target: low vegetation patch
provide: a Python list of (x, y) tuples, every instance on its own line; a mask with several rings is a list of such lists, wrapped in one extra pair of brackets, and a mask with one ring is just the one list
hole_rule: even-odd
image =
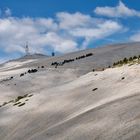
[(22, 102), (22, 99), (25, 99), (26, 102), (30, 100), (28, 99), (34, 95), (32, 94), (26, 94), (22, 96), (18, 96), (16, 99), (8, 101), (9, 102), (5, 102), (1, 105), (0, 106), (1, 107), (5, 106), (11, 103), (13, 103), (13, 106), (18, 106), (19, 107), (25, 105), (25, 102)]
[(1, 80), (0, 83), (6, 82), (11, 80), (15, 77), (12, 76), (8, 78), (6, 78)]
[(3, 107), (9, 104), (14, 102), (14, 100), (9, 100), (11, 101), (5, 102), (1, 105), (0, 106), (1, 107)]
[(140, 54), (139, 56), (135, 56), (127, 58), (125, 56), (125, 58), (114, 63), (113, 64), (114, 67), (119, 66), (126, 65), (124, 64), (129, 64), (129, 66), (130, 66), (137, 63), (139, 64), (140, 62)]
[[(20, 77), (24, 76), (28, 73), (29, 74), (38, 72), (39, 71), (36, 69), (29, 69), (28, 71), (20, 74)], [(46, 67), (42, 66), (41, 66), (42, 69)], [(40, 68), (38, 65), (38, 69)]]
[(56, 69), (58, 65), (59, 66), (63, 66), (64, 64), (73, 62), (77, 60), (78, 60), (89, 57), (93, 55), (93, 53), (87, 53), (89, 54), (82, 55), (75, 58), (70, 59), (66, 59), (61, 62), (52, 62), (52, 64), (50, 65), (55, 66)]

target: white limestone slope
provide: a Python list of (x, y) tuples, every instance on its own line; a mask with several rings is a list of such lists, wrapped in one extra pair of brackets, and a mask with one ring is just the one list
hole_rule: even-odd
[[(27, 68), (12, 70), (12, 75), (14, 72), (14, 79), (0, 84), (0, 104), (6, 101), (10, 101), (20, 95), (31, 94), (34, 96), (19, 100), (26, 103), (22, 107), (14, 106), (12, 102), (0, 108), (0, 140), (139, 140), (140, 138), (140, 65), (126, 66), (128, 65), (122, 67), (106, 69), (105, 71), (95, 72), (91, 72), (84, 75), (79, 75), (78, 71), (74, 69), (52, 69), (46, 68), (39, 70), (39, 72), (32, 74), (27, 74), (21, 78), (18, 74)], [(3, 77), (5, 71), (1, 71)], [(91, 91), (96, 88), (98, 90)], [(24, 100), (29, 99), (28, 102)], [(10, 73), (9, 69), (8, 73)]]

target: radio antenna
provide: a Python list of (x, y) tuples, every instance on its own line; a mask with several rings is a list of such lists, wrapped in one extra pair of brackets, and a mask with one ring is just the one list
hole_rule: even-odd
[(25, 49), (25, 51), (26, 55), (30, 55), (28, 42), (26, 42)]

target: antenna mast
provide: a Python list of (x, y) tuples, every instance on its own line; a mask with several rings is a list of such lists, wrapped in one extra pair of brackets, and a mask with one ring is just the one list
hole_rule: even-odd
[(26, 55), (30, 55), (29, 50), (28, 42), (26, 42), (25, 51)]

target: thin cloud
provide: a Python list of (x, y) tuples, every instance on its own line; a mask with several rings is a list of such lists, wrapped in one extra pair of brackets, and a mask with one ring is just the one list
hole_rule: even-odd
[(7, 8), (6, 8), (4, 12), (4, 16), (9, 17), (13, 14), (12, 13), (11, 9)]
[(134, 34), (130, 37), (130, 41), (139, 42), (140, 42), (140, 31)]
[(59, 22), (59, 27), (62, 29), (70, 29), (78, 27), (82, 27), (89, 26), (90, 23), (90, 25), (93, 24), (97, 24), (97, 18), (93, 23), (93, 19), (90, 15), (86, 15), (79, 12), (73, 13), (64, 12), (60, 12), (56, 14), (57, 19)]
[(86, 48), (90, 43), (90, 42), (95, 41), (99, 39), (102, 39), (111, 35), (122, 30), (123, 30), (123, 26), (114, 21), (108, 20), (106, 21), (104, 21), (96, 26), (97, 27), (91, 28), (92, 27), (84, 28), (78, 28), (74, 30), (72, 30), (70, 31), (73, 36), (77, 37), (81, 37), (85, 38), (85, 39), (82, 45), (82, 48)]
[(131, 17), (135, 16), (140, 17), (140, 11), (139, 11), (132, 9), (128, 8), (122, 1), (119, 1), (119, 4), (115, 7), (107, 7), (109, 6), (101, 7), (96, 7), (96, 9), (94, 11), (95, 14), (103, 16), (111, 17), (114, 18), (112, 17), (116, 17), (120, 18), (118, 17), (122, 18), (127, 17)]
[(12, 16), (12, 12), (10, 8), (6, 7), (8, 8), (0, 9), (0, 18), (2, 18), (11, 17)]

